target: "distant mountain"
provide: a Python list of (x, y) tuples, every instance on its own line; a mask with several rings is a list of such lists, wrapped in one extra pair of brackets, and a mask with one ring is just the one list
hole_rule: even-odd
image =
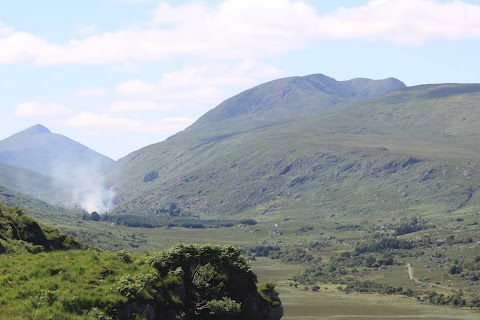
[(113, 160), (65, 136), (53, 133), (44, 126), (38, 124), (0, 141), (0, 166), (0, 184), (16, 191), (36, 197), (51, 204), (59, 204), (67, 206), (80, 206), (89, 211), (107, 211), (112, 205), (112, 195), (108, 187), (104, 184), (103, 173), (106, 168), (113, 164)]
[(12, 166), (0, 164), (0, 186), (5, 186), (19, 193), (33, 197), (46, 202), (61, 204), (66, 202), (70, 195), (69, 190), (56, 181), (51, 177), (30, 170)]
[(0, 163), (27, 169), (49, 176), (56, 176), (59, 170), (67, 171), (73, 168), (84, 167), (102, 169), (113, 163), (113, 160), (92, 150), (85, 146), (62, 135), (53, 133), (44, 126), (38, 124), (0, 141)]
[(262, 125), (287, 121), (291, 121), (298, 118), (310, 116), (327, 112), (349, 103), (364, 100), (378, 96), (390, 91), (405, 88), (405, 84), (397, 79), (391, 78), (380, 80), (375, 80), (360, 78), (344, 81), (339, 81), (321, 74), (314, 74), (310, 76), (285, 78), (265, 83), (243, 92), (225, 101), (215, 108), (208, 112), (186, 130), (205, 129), (213, 127), (237, 125), (245, 126), (256, 125)]
[(34, 197), (29, 196), (0, 185), (0, 204), (24, 208), (26, 210), (36, 218), (40, 218), (44, 221), (55, 221), (56, 224), (63, 219), (71, 219), (72, 215), (81, 214), (81, 210), (77, 209), (68, 209), (58, 206), (51, 205)]

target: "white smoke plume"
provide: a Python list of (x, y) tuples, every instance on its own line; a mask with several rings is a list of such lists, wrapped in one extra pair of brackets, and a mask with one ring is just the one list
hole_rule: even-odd
[(114, 203), (115, 193), (112, 188), (107, 185), (104, 172), (105, 164), (92, 161), (84, 161), (73, 166), (70, 162), (68, 167), (63, 163), (55, 163), (52, 167), (52, 174), (58, 187), (68, 191), (65, 194), (65, 204), (80, 207), (90, 213), (95, 211), (101, 214), (106, 213), (111, 211)]

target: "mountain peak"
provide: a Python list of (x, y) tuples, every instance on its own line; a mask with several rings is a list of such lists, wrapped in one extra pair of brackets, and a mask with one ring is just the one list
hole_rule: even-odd
[(24, 134), (28, 134), (31, 135), (40, 134), (51, 133), (51, 131), (47, 128), (44, 126), (40, 124), (37, 124), (33, 126), (28, 128), (21, 132)]
[(275, 123), (286, 122), (300, 118), (304, 118), (328, 112), (352, 102), (373, 98), (394, 90), (406, 88), (404, 83), (394, 78), (375, 80), (362, 78), (340, 81), (322, 74), (312, 74), (307, 76), (297, 77), (291, 77), (274, 80), (254, 87), (226, 100), (216, 107), (208, 112), (195, 122), (189, 129), (209, 128), (235, 124), (243, 128), (247, 125), (258, 126)]

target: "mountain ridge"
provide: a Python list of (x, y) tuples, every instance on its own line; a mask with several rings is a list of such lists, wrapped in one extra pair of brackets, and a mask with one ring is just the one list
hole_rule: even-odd
[(54, 133), (42, 125), (38, 124), (10, 136), (0, 141), (0, 163), (20, 167), (50, 176), (54, 175), (53, 171), (52, 164), (60, 165), (66, 168), (71, 167), (71, 163), (75, 162), (79, 162), (87, 164), (92, 163), (99, 168), (105, 167), (113, 163), (113, 160), (63, 135)]
[[(6, 165), (1, 167), (0, 173), (6, 178), (0, 180), (8, 188), (37, 197), (50, 204), (70, 206), (81, 206), (90, 211), (96, 210), (101, 211), (108, 211), (111, 205), (111, 193), (108, 187), (104, 184), (103, 173), (106, 168), (114, 163), (113, 160), (63, 135), (54, 133), (41, 124), (37, 124), (15, 134), (0, 141), (0, 165)], [(32, 182), (45, 187), (42, 192), (37, 192)], [(25, 170), (14, 169), (20, 168)]]
[[(187, 130), (164, 142), (143, 148), (118, 161), (110, 173), (112, 184), (118, 192), (116, 212), (135, 214), (152, 214), (171, 203), (176, 203), (187, 212), (210, 215), (239, 214), (256, 217), (261, 212), (277, 212), (282, 215), (292, 211), (307, 212), (344, 211), (347, 215), (378, 211), (395, 213), (405, 210), (415, 210), (422, 203), (427, 210), (456, 210), (469, 205), (478, 206), (477, 196), (469, 197), (469, 190), (476, 190), (475, 184), (480, 182), (475, 164), (467, 164), (480, 154), (477, 132), (473, 124), (464, 134), (472, 133), (471, 137), (448, 135), (441, 125), (450, 122), (449, 131), (464, 128), (457, 120), (465, 112), (474, 110), (472, 124), (480, 112), (480, 85), (460, 84), (440, 84), (403, 88), (369, 99), (349, 104), (329, 112), (298, 118), (293, 121), (243, 128), (243, 118), (229, 127), (219, 124)], [(388, 189), (393, 188), (407, 197), (403, 198), (393, 191), (385, 192), (377, 188), (381, 185)], [(145, 182), (145, 176), (153, 171), (156, 178)], [(328, 204), (319, 209), (314, 200)], [(347, 199), (357, 205), (346, 206), (343, 200)], [(373, 194), (383, 201), (369, 201)], [(428, 123), (435, 127), (431, 134)], [(410, 164), (408, 159), (417, 159)], [(438, 183), (444, 187), (434, 187)]]
[(365, 78), (358, 78), (342, 81), (338, 81), (322, 74), (312, 74), (301, 77), (291, 77), (274, 80), (254, 87), (244, 91), (226, 100), (200, 118), (186, 130), (203, 129), (213, 125), (230, 124), (232, 120), (237, 120), (241, 119), (245, 122), (259, 121), (263, 123), (272, 123), (289, 121), (299, 117), (306, 117), (315, 114), (327, 112), (338, 106), (380, 95), (389, 91), (407, 87), (404, 83), (394, 78), (390, 78), (379, 80), (373, 80)]

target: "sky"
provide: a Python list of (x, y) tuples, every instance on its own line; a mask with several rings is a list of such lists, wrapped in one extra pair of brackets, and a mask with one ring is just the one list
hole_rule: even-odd
[(43, 124), (53, 132), (62, 134), (116, 160), (147, 145), (159, 142), (187, 127), (202, 115), (226, 99), (256, 85), (279, 78), (321, 73), (339, 80), (346, 80), (359, 77), (374, 79), (395, 77), (409, 86), (430, 83), (480, 83), (480, 0), (433, 1), (427, 0), (316, 1), (312, 0), (219, 0), (215, 1), (103, 0), (66, 1), (62, 0), (0, 0), (0, 140), (36, 124)]

